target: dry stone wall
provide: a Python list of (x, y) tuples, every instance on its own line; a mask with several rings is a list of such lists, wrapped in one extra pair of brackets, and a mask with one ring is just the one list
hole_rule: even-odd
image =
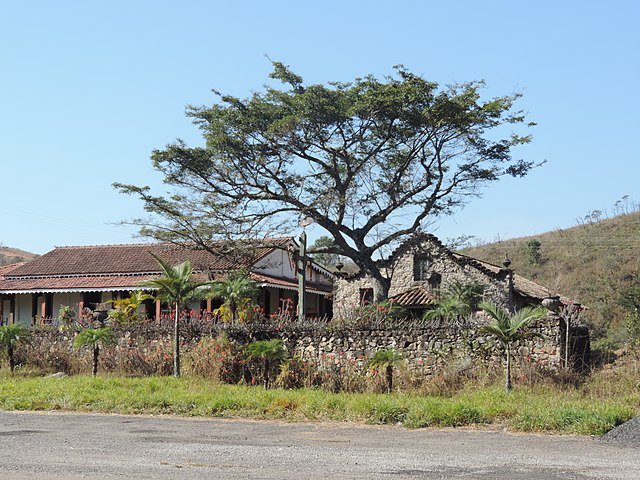
[[(379, 349), (396, 349), (407, 361), (409, 367), (429, 373), (444, 365), (501, 362), (502, 356), (494, 338), (477, 332), (486, 319), (479, 316), (463, 324), (443, 326), (392, 328), (332, 328), (327, 325), (318, 325), (307, 328), (276, 329), (268, 326), (239, 327), (184, 325), (182, 343), (193, 345), (202, 337), (215, 336), (224, 331), (233, 342), (244, 344), (261, 339), (280, 338), (284, 340), (291, 354), (309, 358), (317, 358), (331, 356), (351, 358), (364, 363)], [(113, 368), (117, 368), (119, 352), (127, 354), (119, 356), (129, 359), (156, 357), (153, 365), (162, 365), (147, 373), (166, 374), (170, 373), (171, 329), (164, 326), (149, 325), (132, 329), (116, 329), (117, 345), (114, 353)], [(75, 373), (88, 370), (87, 365), (73, 366), (72, 358), (89, 357), (73, 351), (74, 332), (60, 332), (54, 329), (35, 330), (33, 339), (26, 354), (39, 356), (38, 361), (54, 369)], [(540, 367), (554, 368), (560, 365), (562, 344), (560, 320), (557, 316), (549, 315), (532, 327), (540, 336), (515, 347), (516, 357)], [(167, 357), (163, 361), (159, 356)]]

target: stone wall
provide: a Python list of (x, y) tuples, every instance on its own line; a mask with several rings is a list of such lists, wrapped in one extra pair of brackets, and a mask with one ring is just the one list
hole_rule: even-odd
[[(339, 357), (352, 357), (365, 361), (378, 349), (394, 349), (402, 354), (407, 361), (410, 368), (423, 369), (435, 369), (451, 362), (502, 362), (501, 352), (493, 336), (478, 333), (479, 328), (486, 323), (486, 319), (479, 317), (464, 324), (450, 326), (398, 329), (373, 329), (302, 332), (283, 332), (282, 337), (290, 350), (308, 358), (332, 355)], [(515, 357), (541, 367), (556, 369), (560, 364), (562, 351), (558, 316), (550, 315), (530, 327), (540, 335), (515, 346), (514, 351)]]
[[(486, 322), (486, 318), (478, 316), (464, 324), (441, 326), (393, 328), (333, 328), (329, 325), (317, 325), (304, 328), (277, 329), (263, 326), (247, 327), (232, 327), (205, 325), (184, 325), (182, 343), (186, 345), (194, 345), (200, 338), (225, 332), (232, 342), (244, 344), (260, 339), (283, 338), (290, 353), (307, 358), (320, 358), (329, 355), (353, 359), (365, 363), (376, 350), (393, 348), (407, 359), (409, 367), (429, 372), (452, 362), (472, 364), (479, 363), (485, 364), (503, 361), (494, 337), (478, 333), (480, 326)], [(116, 370), (125, 362), (138, 362), (142, 374), (168, 374), (171, 370), (171, 326), (148, 325), (131, 329), (116, 329), (117, 345), (109, 365)], [(36, 354), (38, 362), (27, 362), (70, 373), (89, 372), (89, 355), (72, 350), (74, 332), (60, 332), (54, 329), (40, 329), (35, 331), (33, 341), (26, 351), (24, 360)], [(560, 363), (563, 343), (559, 317), (551, 314), (531, 327), (541, 335), (534, 340), (515, 346), (516, 357), (541, 367), (556, 368)]]

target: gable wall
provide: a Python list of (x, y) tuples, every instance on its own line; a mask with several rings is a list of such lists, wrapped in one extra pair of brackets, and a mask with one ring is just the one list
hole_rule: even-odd
[[(410, 249), (401, 254), (387, 274), (391, 281), (389, 296), (396, 295), (418, 284), (430, 287), (426, 281), (414, 281), (414, 255), (419, 254), (427, 254), (431, 261), (429, 272), (435, 272), (441, 275), (441, 290), (446, 290), (448, 286), (457, 281), (464, 283), (476, 282), (485, 286), (485, 292), (487, 299), (507, 308), (509, 301), (509, 290), (507, 278), (496, 279), (468, 265), (463, 266), (454, 261), (441, 246), (429, 241), (425, 241), (418, 247)], [(358, 305), (360, 298), (360, 289), (372, 287), (371, 279), (367, 277), (346, 278), (340, 277), (335, 281), (334, 302), (334, 309), (351, 308)]]

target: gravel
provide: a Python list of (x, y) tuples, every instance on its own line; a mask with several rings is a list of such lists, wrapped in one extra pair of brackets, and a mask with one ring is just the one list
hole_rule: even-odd
[(600, 440), (601, 441), (610, 444), (623, 447), (640, 447), (640, 415), (619, 426), (605, 434)]

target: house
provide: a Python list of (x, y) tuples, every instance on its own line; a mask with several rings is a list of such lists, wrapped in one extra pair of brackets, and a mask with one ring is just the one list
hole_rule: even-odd
[[(553, 293), (545, 287), (516, 274), (509, 268), (509, 264), (497, 266), (452, 251), (445, 247), (438, 238), (430, 234), (422, 234), (417, 245), (402, 244), (391, 255), (393, 261), (387, 272), (390, 282), (389, 299), (396, 304), (411, 309), (423, 310), (436, 303), (440, 291), (446, 291), (449, 286), (455, 283), (477, 283), (483, 286), (485, 297), (490, 301), (509, 309), (518, 309), (526, 305), (539, 305)], [(335, 309), (346, 308), (366, 302), (373, 298), (371, 279), (364, 275), (356, 273), (349, 275), (338, 275), (335, 281), (334, 300)], [(562, 298), (563, 303), (572, 303), (568, 298)]]
[[(0, 316), (3, 324), (15, 322), (29, 325), (55, 319), (61, 306), (68, 305), (82, 312), (86, 307), (93, 308), (97, 304), (126, 296), (131, 291), (149, 289), (141, 286), (141, 282), (161, 276), (161, 270), (153, 254), (172, 266), (189, 259), (201, 280), (213, 280), (222, 278), (230, 271), (241, 267), (247, 270), (259, 288), (259, 303), (267, 315), (274, 313), (286, 302), (297, 304), (298, 284), (296, 273), (295, 253), (299, 247), (292, 237), (268, 239), (250, 248), (250, 255), (236, 255), (233, 249), (228, 249), (226, 253), (214, 254), (207, 250), (162, 243), (57, 247), (53, 250), (28, 262), (0, 268)], [(332, 274), (322, 267), (309, 261), (306, 267), (306, 293), (305, 300), (306, 314), (310, 316), (331, 316)], [(145, 303), (145, 313), (150, 318), (158, 318), (164, 308), (159, 301), (150, 300)], [(206, 300), (192, 308), (210, 312), (220, 304), (214, 300)]]

